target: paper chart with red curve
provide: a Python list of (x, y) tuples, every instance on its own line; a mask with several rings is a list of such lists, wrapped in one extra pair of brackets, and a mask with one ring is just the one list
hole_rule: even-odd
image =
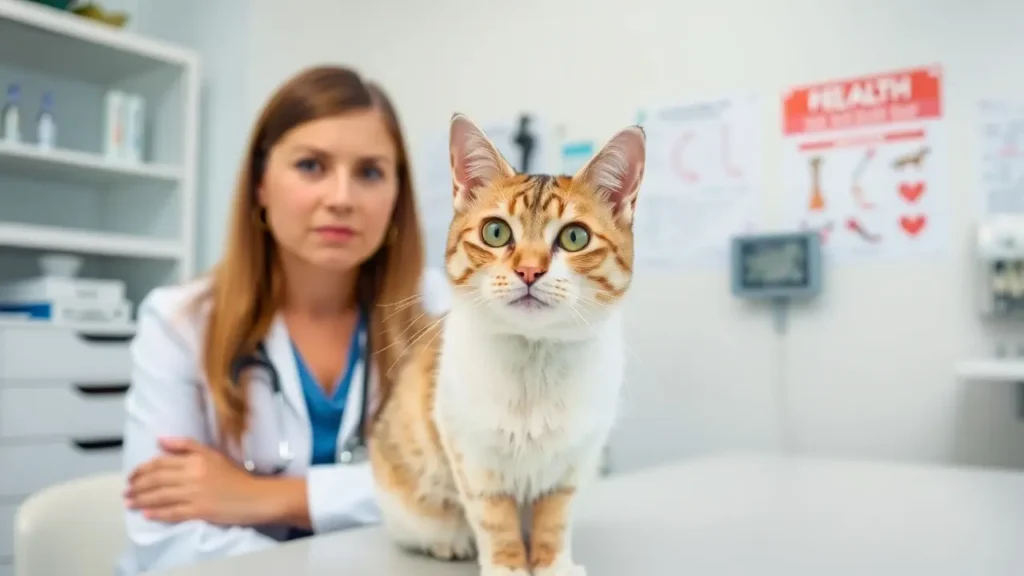
[(638, 202), (634, 233), (638, 265), (667, 269), (701, 267), (727, 261), (730, 239), (734, 234), (752, 229), (756, 224), (761, 183), (761, 132), (758, 128), (758, 98), (754, 95), (743, 94), (644, 111), (642, 124), (647, 135), (647, 149), (645, 173)]
[(980, 213), (985, 214), (1010, 213), (1024, 213), (1024, 102), (1012, 102), (985, 100), (978, 105), (981, 144), (980, 173)]
[(950, 213), (941, 67), (936, 66), (899, 70), (796, 87), (783, 94), (783, 182), (788, 224), (796, 228), (820, 230), (825, 253), (841, 258), (911, 256), (937, 253), (946, 248)]

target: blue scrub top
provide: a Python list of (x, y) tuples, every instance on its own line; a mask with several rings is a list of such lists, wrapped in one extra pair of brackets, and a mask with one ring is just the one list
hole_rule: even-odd
[[(328, 397), (308, 367), (297, 347), (292, 342), (292, 349), (296, 362), (303, 393), (310, 419), (312, 444), (311, 465), (330, 465), (336, 463), (337, 441), (356, 365), (362, 361), (364, 351), (361, 345), (366, 331), (365, 315), (360, 314), (349, 349), (346, 370), (335, 387), (332, 395)], [(292, 529), (287, 539), (294, 539), (313, 535), (310, 530)]]
[(308, 367), (294, 343), (292, 345), (312, 429), (312, 450), (311, 465), (326, 464), (334, 464), (336, 460), (338, 436), (352, 382), (353, 373), (357, 364), (362, 361), (363, 351), (361, 345), (362, 337), (366, 329), (364, 316), (360, 314), (351, 342), (348, 353), (347, 367), (336, 386), (332, 395), (328, 397)]

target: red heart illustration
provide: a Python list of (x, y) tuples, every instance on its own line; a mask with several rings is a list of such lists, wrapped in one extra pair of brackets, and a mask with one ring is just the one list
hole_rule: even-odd
[(918, 235), (925, 226), (927, 222), (927, 217), (922, 214), (921, 215), (911, 216), (902, 216), (900, 219), (900, 225), (906, 233), (912, 237)]
[(926, 185), (924, 181), (914, 183), (906, 182), (899, 183), (899, 194), (907, 201), (913, 203), (925, 192)]

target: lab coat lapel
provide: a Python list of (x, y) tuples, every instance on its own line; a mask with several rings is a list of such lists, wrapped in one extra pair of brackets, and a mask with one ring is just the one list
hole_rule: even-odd
[(275, 316), (265, 340), (266, 349), (271, 362), (278, 372), (282, 392), (287, 403), (300, 417), (303, 422), (309, 423), (309, 416), (298, 374), (298, 368), (293, 350), (291, 340), (283, 317), (280, 313)]
[[(359, 346), (360, 353), (355, 359), (356, 363), (353, 369), (341, 425), (339, 429), (338, 446), (343, 446), (346, 439), (350, 438), (357, 428), (360, 418), (362, 407), (364, 376), (367, 367), (363, 361), (370, 355), (366, 354), (366, 330), (362, 330), (358, 333), (361, 340)], [(372, 385), (372, 378), (370, 384)]]

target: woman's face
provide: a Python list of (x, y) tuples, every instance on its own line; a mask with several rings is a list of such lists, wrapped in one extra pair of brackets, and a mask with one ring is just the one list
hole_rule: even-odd
[(308, 122), (287, 132), (271, 150), (259, 192), (260, 203), (266, 210), (267, 223), (276, 241), (286, 255), (332, 271), (345, 271), (357, 267), (373, 255), (385, 240), (399, 188), (396, 150), (381, 113), (374, 108)]

